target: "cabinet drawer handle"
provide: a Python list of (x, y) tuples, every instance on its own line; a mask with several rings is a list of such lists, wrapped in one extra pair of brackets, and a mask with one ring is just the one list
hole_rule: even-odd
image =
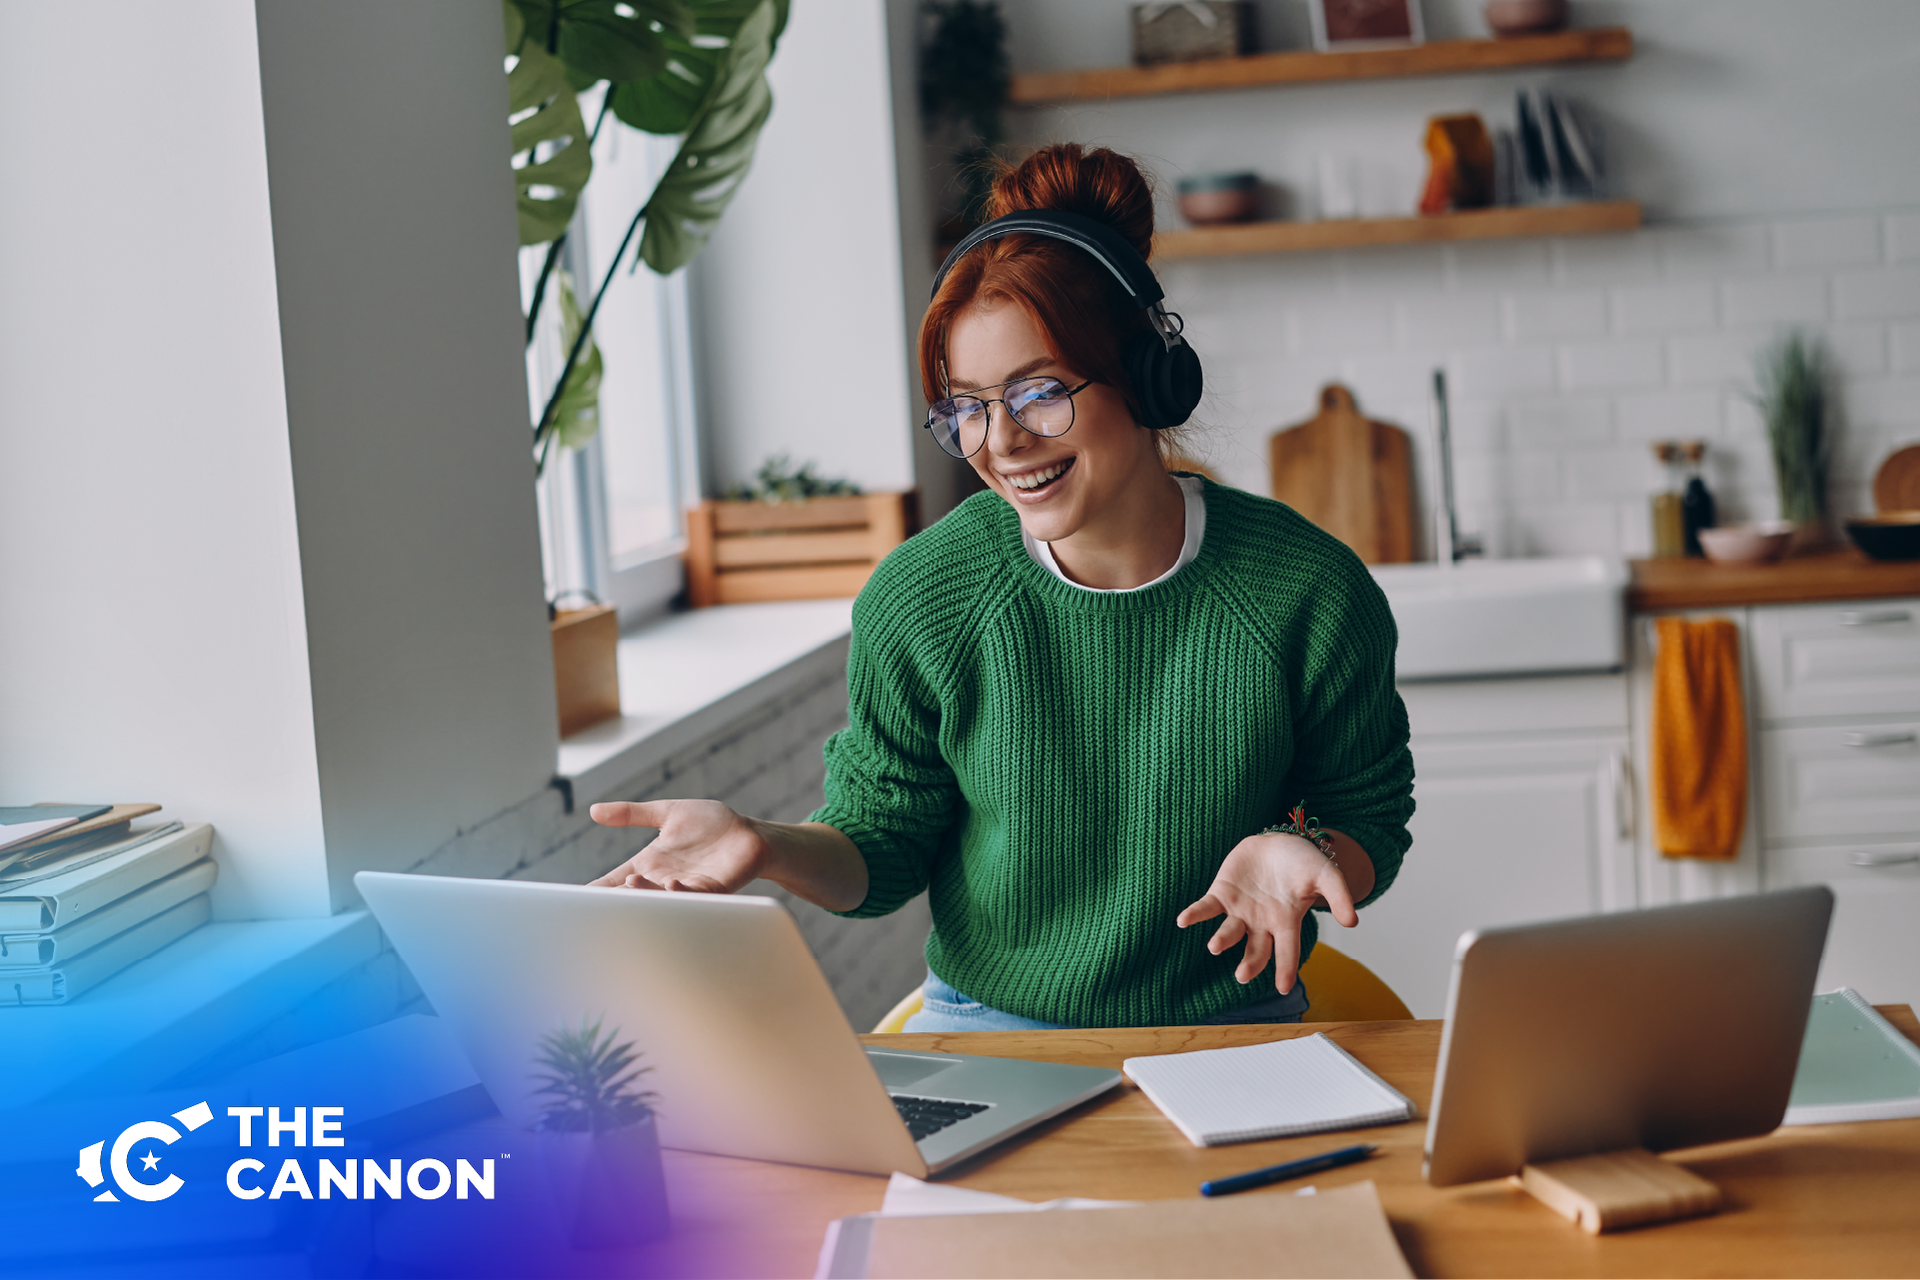
[(1920, 852), (1890, 853), (1874, 853), (1863, 851), (1857, 851), (1850, 856), (1849, 861), (1853, 866), (1865, 868), (1884, 867), (1920, 863)]
[(1920, 738), (1914, 731), (1870, 732), (1856, 732), (1845, 733), (1842, 738), (1842, 746), (1850, 748), (1863, 748), (1867, 749), (1912, 744)]
[(1853, 610), (1842, 612), (1838, 619), (1839, 625), (1846, 627), (1858, 627), (1911, 621), (1912, 615), (1909, 609), (1895, 609)]
[(1634, 817), (1635, 809), (1629, 758), (1625, 752), (1617, 750), (1611, 753), (1610, 764), (1610, 783), (1613, 793), (1615, 816), (1615, 838), (1622, 842), (1632, 841), (1634, 833)]

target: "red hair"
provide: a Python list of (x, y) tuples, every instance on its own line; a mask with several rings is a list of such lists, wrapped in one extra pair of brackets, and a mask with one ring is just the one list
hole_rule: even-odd
[[(1051, 238), (1017, 233), (976, 246), (950, 270), (927, 309), (918, 338), (924, 394), (930, 403), (948, 394), (947, 347), (954, 322), (970, 307), (1008, 300), (1022, 307), (1035, 323), (1055, 360), (1078, 375), (1120, 389), (1131, 407), (1137, 406), (1122, 360), (1129, 338), (1148, 325), (1144, 312), (1135, 307), (1109, 271), (1084, 250)], [(993, 182), (989, 216), (1039, 209), (1066, 211), (1093, 218), (1115, 228), (1145, 259), (1151, 252), (1154, 219), (1151, 188), (1135, 162), (1104, 147), (1089, 151), (1074, 143), (1042, 147), (1018, 166), (1005, 166)]]

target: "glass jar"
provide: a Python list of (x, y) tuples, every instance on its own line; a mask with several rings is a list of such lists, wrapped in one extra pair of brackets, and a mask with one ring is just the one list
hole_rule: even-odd
[(1682, 451), (1675, 442), (1659, 441), (1652, 444), (1655, 456), (1666, 468), (1666, 486), (1651, 497), (1653, 556), (1657, 558), (1681, 557), (1686, 553), (1686, 535), (1683, 505), (1684, 476), (1681, 471)]

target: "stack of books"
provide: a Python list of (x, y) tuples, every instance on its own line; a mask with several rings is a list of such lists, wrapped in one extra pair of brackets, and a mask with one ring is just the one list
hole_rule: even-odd
[(60, 1005), (207, 922), (210, 914), (209, 892), (217, 873), (210, 852), (213, 830), (205, 824), (137, 820), (159, 811), (159, 804), (127, 805), (39, 805), (0, 809), (0, 1006)]

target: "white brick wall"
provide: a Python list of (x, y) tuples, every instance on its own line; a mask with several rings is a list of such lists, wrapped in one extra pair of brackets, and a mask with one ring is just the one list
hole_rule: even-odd
[(1450, 373), (1463, 528), (1486, 535), (1495, 554), (1645, 554), (1651, 542), (1646, 500), (1662, 479), (1647, 444), (1654, 439), (1699, 438), (1709, 442), (1708, 478), (1727, 520), (1767, 518), (1778, 510), (1764, 435), (1749, 403), (1755, 354), (1786, 326), (1800, 326), (1824, 338), (1838, 374), (1832, 501), (1836, 515), (1867, 510), (1872, 471), (1891, 450), (1920, 438), (1920, 210), (1891, 209), (1838, 216), (1704, 223), (1561, 241), (1520, 240), (1328, 254), (1179, 261), (1159, 266), (1173, 307), (1189, 316), (1189, 332), (1206, 365), (1210, 394), (1190, 449), (1230, 483), (1268, 493), (1267, 438), (1311, 415), (1322, 382), (1345, 380), (1369, 415), (1401, 426), (1415, 436), (1423, 536), (1430, 542), (1433, 483), (1428, 378), (1437, 364)]

